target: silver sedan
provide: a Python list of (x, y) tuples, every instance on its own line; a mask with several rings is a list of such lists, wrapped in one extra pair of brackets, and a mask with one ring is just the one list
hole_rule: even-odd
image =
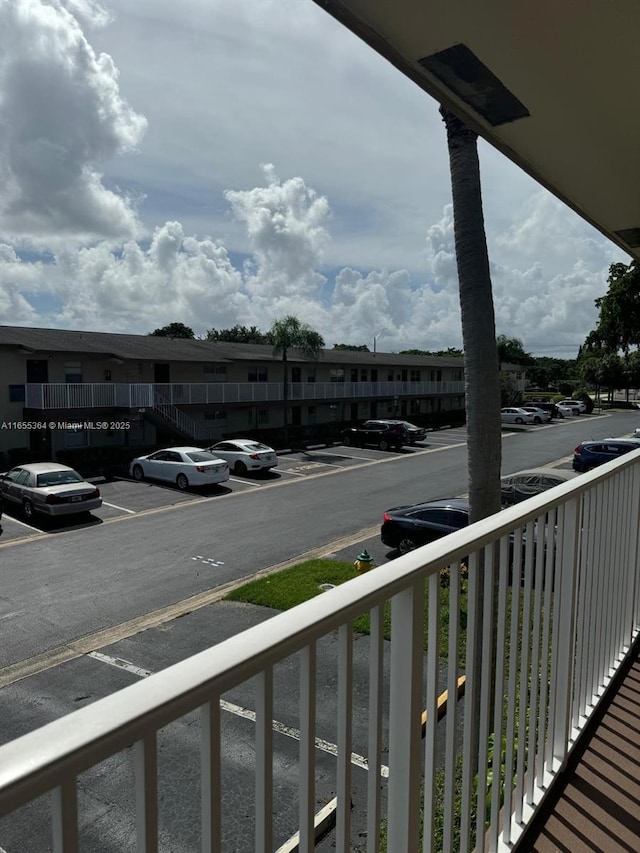
[(65, 465), (49, 462), (22, 464), (0, 475), (0, 494), (4, 500), (19, 505), (28, 518), (33, 518), (35, 512), (50, 516), (70, 515), (91, 511), (100, 507), (102, 503), (99, 489), (91, 483), (85, 481), (77, 471)]

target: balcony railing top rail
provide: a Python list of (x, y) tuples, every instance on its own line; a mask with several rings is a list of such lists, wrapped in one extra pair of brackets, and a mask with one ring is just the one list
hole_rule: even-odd
[[(27, 407), (38, 409), (102, 408), (115, 407), (131, 408), (152, 406), (155, 392), (160, 393), (167, 403), (174, 405), (254, 403), (282, 401), (284, 394), (283, 382), (248, 383), (211, 382), (204, 383), (30, 383), (26, 385), (25, 401)], [(305, 400), (331, 400), (373, 398), (413, 397), (447, 395), (464, 396), (464, 382), (453, 381), (433, 382), (395, 382), (288, 382), (288, 399), (293, 402)]]
[[(255, 677), (256, 785), (254, 794), (256, 850), (273, 850), (273, 775), (274, 667), (292, 655), (299, 656), (300, 761), (299, 766), (299, 827), (302, 849), (312, 850), (315, 771), (315, 701), (318, 641), (338, 629), (337, 717), (335, 721), (337, 814), (336, 847), (350, 850), (353, 671), (353, 619), (367, 611), (370, 617), (369, 666), (369, 780), (362, 808), (366, 811), (368, 851), (375, 852), (381, 820), (385, 817), (388, 851), (445, 850), (510, 850), (538, 806), (636, 636), (640, 622), (638, 571), (638, 518), (640, 499), (640, 450), (400, 558), (106, 698), (0, 747), (0, 813), (6, 813), (53, 789), (51, 808), (55, 850), (76, 850), (78, 817), (77, 775), (134, 743), (138, 838), (158, 837), (156, 735), (161, 727), (200, 708), (201, 748), (183, 759), (200, 762), (202, 777), (202, 850), (223, 851), (220, 809), (224, 768), (220, 729), (221, 696)], [(443, 759), (436, 748), (436, 705), (441, 665), (445, 664), (449, 699)], [(391, 617), (387, 708), (382, 702), (384, 610), (389, 601)], [(442, 567), (449, 567), (446, 660), (442, 660)], [(389, 738), (388, 776), (393, 782), (380, 797), (384, 726)], [(464, 669), (467, 681), (464, 705), (457, 705), (457, 680)], [(436, 802), (435, 787), (439, 772), (443, 774), (444, 796)], [(454, 791), (460, 784), (463, 811), (456, 810)], [(425, 738), (421, 744), (421, 715), (426, 708)], [(445, 827), (436, 843), (435, 825)], [(467, 607), (466, 627), (459, 614)]]

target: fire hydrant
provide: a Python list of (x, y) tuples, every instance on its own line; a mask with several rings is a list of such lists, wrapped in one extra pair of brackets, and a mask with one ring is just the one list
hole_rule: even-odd
[(374, 567), (373, 559), (365, 548), (358, 556), (354, 562), (354, 566), (357, 572), (360, 574), (368, 571)]

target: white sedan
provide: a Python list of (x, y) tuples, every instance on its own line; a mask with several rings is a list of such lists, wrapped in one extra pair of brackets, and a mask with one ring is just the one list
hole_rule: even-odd
[(534, 417), (533, 413), (529, 412), (524, 409), (515, 407), (501, 408), (501, 422), (504, 424), (530, 424), (534, 422)]
[(131, 462), (129, 472), (131, 476), (140, 481), (146, 478), (161, 480), (173, 483), (182, 491), (192, 486), (206, 486), (226, 482), (229, 478), (229, 466), (226, 461), (201, 448), (188, 446), (161, 449), (149, 455), (138, 457)]
[(278, 463), (277, 454), (272, 448), (256, 440), (237, 438), (220, 442), (208, 448), (210, 452), (226, 461), (235, 474), (244, 475), (249, 471), (267, 470), (276, 467)]

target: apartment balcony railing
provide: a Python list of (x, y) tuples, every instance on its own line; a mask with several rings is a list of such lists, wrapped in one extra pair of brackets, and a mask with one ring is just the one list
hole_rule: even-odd
[[(77, 851), (84, 801), (78, 797), (79, 775), (116, 753), (132, 765), (131, 801), (135, 804), (138, 851), (157, 851), (159, 832), (170, 833), (176, 849), (180, 848), (180, 816), (159, 818), (158, 785), (167, 799), (166, 772), (182, 784), (199, 768), (201, 784), (192, 791), (201, 804), (201, 851), (222, 851), (225, 750), (220, 727), (227, 699), (247, 699), (249, 678), (255, 715), (255, 788), (242, 803), (255, 814), (255, 851), (274, 851), (273, 814), (280, 808), (274, 789), (274, 766), (278, 766), (274, 721), (284, 708), (297, 711), (301, 745), (297, 764), (298, 802), (300, 851), (313, 850), (317, 747), (328, 740), (335, 743), (336, 850), (352, 850), (353, 831), (367, 829), (367, 853), (378, 853), (381, 821), (385, 820), (388, 853), (427, 851), (511, 850), (565, 764), (578, 738), (639, 631), (640, 619), (638, 524), (640, 496), (640, 450), (599, 469), (439, 540), (241, 633), (193, 657), (0, 747), (0, 813), (5, 814), (49, 792), (53, 847), (57, 853)], [(162, 728), (193, 711), (199, 711), (200, 747), (181, 745), (183, 770), (158, 764), (157, 741)], [(354, 618), (369, 613), (367, 690), (354, 690)], [(298, 678), (281, 697), (274, 687), (279, 664), (296, 655)], [(368, 744), (354, 743), (352, 723), (355, 703), (367, 703)], [(323, 679), (323, 702), (333, 702), (338, 711), (322, 732), (316, 726), (316, 694)], [(354, 748), (367, 752), (368, 784), (355, 790), (352, 766)], [(444, 721), (437, 723), (437, 700), (444, 668), (449, 707)], [(366, 826), (351, 827), (351, 798), (359, 796), (357, 813), (366, 812)], [(326, 649), (330, 636), (338, 655), (334, 671), (327, 676)], [(456, 687), (462, 672), (466, 672), (466, 694), (458, 700)], [(440, 570), (448, 565), (450, 586), (444, 589)], [(80, 781), (86, 802), (90, 774)], [(123, 772), (115, 774), (120, 803)], [(444, 828), (442, 837), (434, 841), (438, 825)], [(104, 798), (104, 770), (98, 779)], [(390, 612), (390, 641), (385, 635)], [(134, 828), (128, 849), (135, 848)]]
[[(31, 383), (26, 385), (25, 403), (27, 407), (37, 409), (105, 408), (113, 407), (134, 408), (152, 407), (156, 391), (171, 405), (256, 403), (282, 401), (283, 397), (283, 383), (273, 382), (255, 383), (169, 383), (165, 384), (143, 383)], [(427, 396), (464, 395), (464, 382), (348, 382), (288, 383), (290, 401), (347, 400), (367, 398), (422, 397)]]

